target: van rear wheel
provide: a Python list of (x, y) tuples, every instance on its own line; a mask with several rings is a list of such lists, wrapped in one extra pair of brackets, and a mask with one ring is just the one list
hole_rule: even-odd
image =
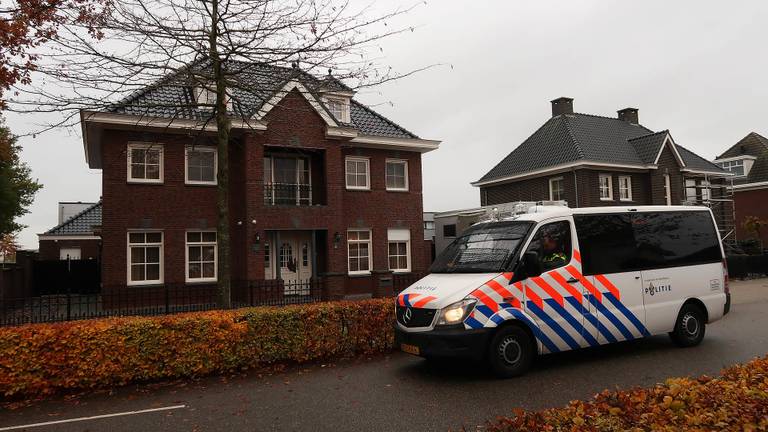
[(673, 332), (669, 333), (670, 337), (675, 344), (681, 347), (689, 347), (698, 345), (704, 337), (705, 333), (705, 325), (706, 325), (704, 312), (698, 306), (691, 304), (685, 304), (680, 311)]
[(488, 360), (492, 370), (497, 377), (504, 378), (508, 378), (518, 376), (523, 374), (530, 368), (535, 354), (533, 342), (527, 332), (518, 326), (512, 325), (500, 329), (495, 333), (489, 346)]

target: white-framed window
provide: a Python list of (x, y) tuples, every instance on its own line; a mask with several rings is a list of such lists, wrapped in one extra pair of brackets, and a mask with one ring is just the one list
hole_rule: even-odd
[(127, 181), (137, 183), (163, 183), (163, 145), (156, 143), (129, 143), (127, 147)]
[[(197, 104), (206, 105), (205, 109), (206, 108), (212, 110), (216, 103), (217, 95), (215, 90), (215, 86), (212, 84), (209, 86), (203, 86), (195, 87), (194, 92), (195, 99)], [(231, 99), (229, 95), (225, 95), (225, 103), (227, 111), (232, 111), (232, 103)]]
[(618, 176), (619, 185), (620, 201), (632, 201), (632, 181), (631, 176)]
[(81, 260), (81, 247), (72, 247), (70, 248), (60, 248), (60, 260)]
[(433, 221), (424, 221), (424, 229), (427, 230), (434, 230), (435, 228), (435, 222)]
[(270, 244), (265, 242), (263, 251), (264, 255), (264, 266), (267, 270), (271, 268), (271, 255)]
[(360, 157), (347, 157), (345, 160), (345, 166), (346, 188), (354, 190), (370, 190), (370, 162), (368, 158)]
[(127, 252), (128, 262), (128, 270), (127, 285), (136, 285), (159, 284), (163, 282), (163, 233), (156, 231), (128, 231), (128, 238)]
[(564, 200), (564, 181), (562, 177), (549, 178), (549, 199), (552, 201), (557, 201)]
[(736, 176), (744, 176), (745, 172), (744, 159), (740, 159), (736, 160), (726, 161), (716, 163), (722, 168), (727, 171), (732, 173)]
[(217, 182), (217, 152), (215, 147), (190, 147), (185, 148), (185, 180), (186, 184), (215, 185)]
[(333, 116), (339, 121), (345, 123), (350, 123), (350, 113), (349, 100), (345, 98), (324, 97), (324, 100), (326, 105)]
[(411, 269), (411, 258), (410, 231), (407, 229), (388, 229), (388, 253), (389, 269), (394, 272), (409, 272)]
[(600, 200), (608, 201), (613, 200), (612, 180), (612, 176), (608, 174), (599, 174), (599, 192)]
[(391, 191), (406, 191), (409, 189), (408, 178), (408, 162), (404, 160), (388, 159), (386, 161), (386, 172), (385, 174), (386, 190)]
[(186, 234), (186, 282), (213, 282), (217, 280), (217, 239), (215, 231), (188, 231)]
[(371, 270), (372, 264), (371, 230), (366, 229), (351, 229), (347, 231), (348, 259), (348, 270), (349, 274), (369, 274)]

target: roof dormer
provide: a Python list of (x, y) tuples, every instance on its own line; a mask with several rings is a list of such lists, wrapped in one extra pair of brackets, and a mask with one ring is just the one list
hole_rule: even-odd
[(747, 177), (757, 157), (750, 155), (741, 155), (739, 156), (717, 159), (713, 162), (722, 169), (732, 173), (736, 177)]
[[(214, 83), (210, 83), (206, 85), (198, 85), (192, 88), (192, 93), (196, 104), (205, 106), (204, 108), (212, 110), (216, 103), (216, 98), (217, 96)], [(226, 111), (232, 111), (232, 100), (227, 93), (225, 97)]]
[(328, 109), (328, 110), (340, 123), (351, 123), (350, 108), (351, 100), (354, 95), (354, 91), (332, 75), (330, 68), (327, 76), (323, 78), (319, 91), (322, 101)]

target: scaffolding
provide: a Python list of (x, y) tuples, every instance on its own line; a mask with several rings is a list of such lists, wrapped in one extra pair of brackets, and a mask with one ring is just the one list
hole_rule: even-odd
[[(712, 183), (712, 177), (705, 174), (703, 178), (704, 182), (696, 182), (692, 185), (687, 183), (684, 184), (686, 195), (683, 205), (697, 205), (709, 207), (713, 214), (723, 243), (726, 248), (731, 248), (736, 246), (737, 242), (735, 228), (735, 222), (736, 218), (735, 211), (733, 185), (732, 179), (720, 177), (714, 177), (718, 180), (722, 178), (722, 182), (718, 182)], [(701, 179), (701, 177), (689, 177), (684, 180), (690, 180)]]

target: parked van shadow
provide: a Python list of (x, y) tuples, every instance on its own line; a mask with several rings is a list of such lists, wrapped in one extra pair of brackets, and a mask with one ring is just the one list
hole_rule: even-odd
[[(557, 353), (539, 356), (526, 376), (534, 377), (552, 373), (559, 374), (571, 371), (578, 373), (585, 368), (591, 370), (604, 367), (609, 362), (613, 367), (622, 363), (633, 363), (644, 360), (651, 361), (673, 354), (687, 355), (698, 349), (696, 348), (682, 350), (674, 345), (665, 334), (652, 337)], [(482, 362), (448, 358), (444, 359), (428, 360), (424, 359), (410, 363), (401, 368), (401, 372), (409, 379), (428, 381), (436, 380), (457, 383), (495, 379), (487, 365)], [(708, 345), (706, 338), (701, 346)]]

